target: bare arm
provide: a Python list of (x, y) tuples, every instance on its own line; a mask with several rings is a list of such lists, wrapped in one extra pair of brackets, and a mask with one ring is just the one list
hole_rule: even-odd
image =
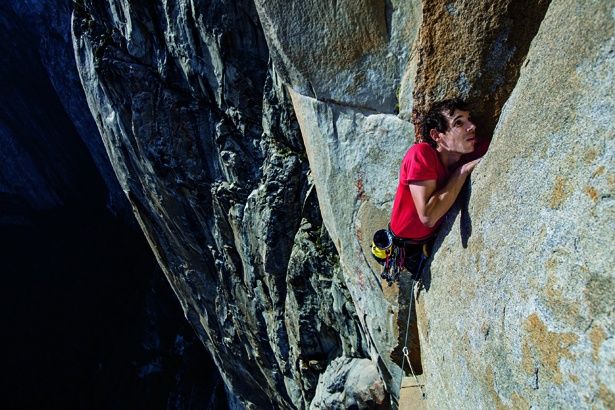
[(467, 163), (457, 168), (444, 187), (436, 191), (436, 180), (415, 181), (409, 184), (409, 188), (419, 217), (422, 223), (428, 227), (433, 227), (437, 222), (452, 206), (467, 178), (480, 160), (480, 158)]

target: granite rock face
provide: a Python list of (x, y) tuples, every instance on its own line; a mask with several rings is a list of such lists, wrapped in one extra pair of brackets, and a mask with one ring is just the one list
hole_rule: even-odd
[[(446, 97), (461, 96), (471, 99), (478, 113), (486, 138), (507, 97), (511, 92), (531, 40), (545, 12), (547, 4), (539, 2), (529, 19), (507, 1), (486, 5), (470, 3), (457, 9), (452, 4), (423, 4), (392, 8), (406, 17), (400, 20), (415, 28), (414, 34), (408, 38), (409, 59), (400, 71), (381, 71), (386, 75), (397, 75), (390, 80), (395, 84), (380, 91), (399, 98), (399, 116), (385, 111), (375, 112), (338, 101), (320, 100), (301, 93), (301, 84), (290, 83), (293, 105), (300, 125), (314, 179), (325, 224), (339, 252), (342, 266), (362, 324), (368, 335), (371, 359), (379, 363), (380, 372), (394, 393), (401, 377), (399, 366), (391, 355), (401, 342), (400, 329), (406, 322), (407, 308), (401, 301), (396, 287), (383, 289), (369, 251), (372, 232), (387, 225), (399, 170), (398, 165), (414, 136), (414, 129), (409, 120), (412, 105), (421, 110), (425, 104)], [(331, 70), (335, 67), (335, 58), (328, 61), (313, 61), (310, 71)], [(271, 48), (283, 47), (277, 42), (276, 31), (270, 32), (265, 24), (265, 33)], [(402, 28), (391, 24), (391, 39), (401, 37)], [(268, 7), (261, 7), (258, 12), (266, 15)], [(415, 14), (415, 10), (422, 10), (422, 20)], [(464, 75), (462, 83), (452, 76)], [(285, 19), (292, 20), (288, 15), (293, 11), (287, 9)], [(410, 291), (402, 287), (404, 294)]]
[[(612, 359), (612, 259), (592, 244), (596, 237), (612, 248), (612, 235), (595, 233), (612, 226), (612, 130), (606, 118), (612, 115), (613, 10), (605, 0), (586, 6), (569, 1), (535, 1), (525, 8), (510, 1), (482, 2), (310, 1), (301, 2), (261, 1), (166, 1), (159, 3), (110, 1), (86, 1), (76, 9), (73, 25), (75, 50), (89, 102), (120, 181), (191, 323), (216, 359), (229, 388), (246, 407), (322, 408), (396, 406), (401, 372), (398, 358), (410, 288), (383, 285), (369, 253), (372, 232), (386, 225), (396, 187), (399, 163), (415, 134), (409, 113), (443, 97), (461, 96), (471, 99), (484, 137), (489, 138), (496, 124), (494, 147), (481, 164), (463, 202), (454, 209), (437, 242), (437, 250), (417, 303), (420, 347), (429, 407), (442, 408), (561, 404), (583, 398), (608, 407), (614, 385), (608, 364)], [(581, 370), (572, 378), (561, 373), (577, 359)], [(593, 138), (578, 135), (589, 130)]]
[(615, 211), (613, 162), (615, 150), (615, 128), (611, 120), (615, 111), (615, 16), (612, 2), (587, 2), (553, 1), (530, 48), (515, 89), (504, 108), (489, 152), (474, 174), (468, 208), (450, 216), (446, 234), (431, 265), (431, 287), (421, 297), (419, 328), (426, 351), (423, 356), (428, 390), (435, 407), (462, 407), (469, 402), (482, 403), (485, 408), (506, 407), (612, 408), (615, 403), (615, 343), (615, 279), (613, 251)]
[(273, 64), (284, 80), (294, 91), (302, 95), (320, 100), (378, 112), (391, 113), (395, 108), (396, 102), (395, 88), (399, 86), (399, 80), (408, 62), (410, 47), (417, 35), (421, 17), (421, 4), (415, 1), (381, 0), (344, 0), (331, 2), (318, 0), (296, 2), (256, 0), (256, 4), (271, 52)]
[(408, 94), (402, 101), (414, 103), (406, 108), (424, 110), (434, 101), (457, 96), (472, 102), (473, 116), (480, 124), (483, 136), (491, 135), (500, 114), (500, 110), (516, 83), (523, 60), (543, 18), (549, 4), (549, 0), (535, 0), (521, 3), (508, 0), (499, 0), (487, 2), (452, 2), (440, 0), (424, 2), (422, 24), (416, 45), (417, 63), (418, 68), (415, 76), (412, 99)]
[(334, 248), (322, 224), (300, 133), (287, 93), (275, 70), (268, 65), (269, 56), (254, 5), (250, 2), (167, 1), (153, 6), (150, 2), (87, 2), (74, 9), (73, 28), (76, 55), (88, 100), (121, 183), (163, 269), (182, 304), (186, 316), (214, 357), (228, 388), (247, 408), (307, 408), (313, 396), (320, 376), (335, 358), (366, 358), (364, 338)]

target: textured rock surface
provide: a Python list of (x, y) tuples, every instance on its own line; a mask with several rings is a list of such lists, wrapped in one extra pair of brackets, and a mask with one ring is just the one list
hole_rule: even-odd
[(612, 2), (553, 1), (533, 42), (517, 84), (502, 113), (490, 151), (474, 173), (468, 212), (449, 219), (448, 232), (432, 263), (429, 291), (422, 294), (420, 329), (429, 400), (435, 408), (467, 407), (469, 403), (481, 403), (481, 407), (548, 408), (613, 408), (615, 387), (615, 326), (614, 225), (615, 217), (613, 156), (615, 152), (615, 130), (612, 119), (615, 112), (615, 64), (614, 11)]
[(406, 137), (412, 133), (410, 124), (391, 115), (362, 113), (349, 108), (325, 103), (292, 93), (293, 102), (301, 128), (313, 174), (319, 194), (319, 201), (327, 228), (340, 254), (340, 260), (362, 324), (369, 334), (370, 354), (374, 361), (383, 363), (381, 370), (388, 383), (399, 377), (399, 370), (388, 355), (397, 345), (397, 323), (392, 319), (397, 310), (396, 294), (394, 290), (384, 298), (378, 271), (367, 264), (372, 258), (369, 249), (372, 232), (387, 225), (388, 214), (394, 193), (390, 188), (397, 178), (396, 158), (401, 158), (408, 144)]
[(380, 0), (342, 0), (333, 2), (317, 0), (297, 2), (255, 0), (257, 5), (275, 68), (286, 82), (299, 94), (325, 101), (381, 112), (393, 113), (397, 103), (395, 91), (408, 61), (408, 56), (420, 25), (420, 3), (416, 1)]
[(473, 116), (480, 122), (482, 136), (491, 136), (502, 107), (517, 81), (521, 64), (549, 5), (549, 0), (534, 0), (522, 3), (509, 0), (456, 2), (428, 0), (424, 2), (422, 25), (416, 47), (418, 68), (414, 79), (413, 96), (405, 95), (401, 98), (402, 103), (413, 103), (403, 107), (403, 111), (415, 108), (424, 110), (434, 101), (459, 96), (473, 103)]
[[(514, 406), (580, 403), (584, 394), (596, 406), (607, 406), (613, 390), (612, 374), (603, 368), (612, 358), (612, 280), (609, 256), (590, 246), (595, 231), (611, 226), (612, 131), (606, 118), (612, 115), (612, 9), (605, 0), (586, 6), (568, 1), (536, 1), (524, 8), (509, 1), (482, 3), (363, 1), (254, 2), (175, 1), (154, 6), (144, 2), (85, 2), (74, 15), (74, 37), (82, 78), (116, 172), (193, 326), (214, 355), (229, 388), (248, 406), (312, 407), (342, 406), (358, 369), (370, 369), (365, 386), (383, 385), (395, 404), (401, 370), (390, 355), (398, 351), (408, 289), (383, 288), (369, 255), (370, 234), (387, 223), (397, 178), (398, 165), (415, 132), (408, 120), (412, 105), (420, 108), (436, 99), (455, 94), (470, 98), (479, 116), (479, 125), (488, 138), (512, 89), (496, 135), (497, 146), (478, 169), (468, 210), (456, 208), (445, 229), (418, 305), (422, 360), (432, 408)], [(367, 387), (348, 396), (368, 407), (382, 402), (382, 390)], [(581, 149), (570, 141), (596, 144), (593, 153), (572, 156)], [(578, 358), (581, 369), (574, 377), (565, 376)], [(577, 135), (590, 130), (592, 139)]]
[(321, 225), (316, 196), (308, 177), (308, 164), (288, 97), (274, 71), (267, 66), (268, 53), (253, 4), (246, 0), (232, 3), (168, 1), (156, 6), (146, 2), (117, 2), (86, 2), (76, 9), (73, 26), (78, 62), (90, 105), (121, 183), (190, 322), (213, 355), (228, 386), (246, 407), (307, 407), (314, 393), (319, 375), (325, 371), (329, 362), (340, 356), (365, 357), (364, 342), (331, 242)]
[(8, 353), (2, 363), (5, 374), (3, 406), (9, 408), (159, 408), (163, 402), (170, 408), (188, 408), (190, 403), (215, 401), (212, 391), (219, 390), (219, 398), (224, 398), (223, 383), (200, 341), (184, 320), (176, 299), (154, 258), (128, 207), (128, 202), (120, 188), (87, 105), (76, 68), (70, 35), (70, 1), (45, 2), (20, 0), (3, 2), (0, 6), (0, 251), (3, 276), (2, 298), (3, 348)]
[[(385, 86), (381, 91), (392, 97), (400, 92), (400, 116), (358, 109), (352, 105), (321, 101), (291, 90), (295, 111), (300, 125), (319, 198), (325, 224), (340, 254), (340, 260), (362, 323), (367, 332), (372, 359), (380, 363), (380, 369), (391, 390), (395, 391), (401, 372), (390, 356), (400, 342), (399, 323), (405, 324), (406, 306), (399, 300), (396, 287), (382, 290), (376, 267), (369, 265), (371, 233), (387, 224), (401, 159), (413, 139), (414, 131), (410, 123), (399, 118), (408, 119), (413, 93), (421, 98), (416, 107), (421, 108), (425, 102), (453, 94), (472, 98), (479, 112), (484, 111), (490, 114), (481, 123), (487, 133), (514, 84), (520, 65), (545, 8), (543, 2), (531, 19), (527, 19), (505, 1), (488, 6), (470, 3), (454, 12), (455, 5), (431, 4), (423, 7), (422, 35), (413, 46), (415, 57), (404, 66), (403, 78), (396, 78), (392, 87)], [(421, 5), (399, 7), (396, 11), (407, 21), (417, 21), (415, 13)], [(330, 70), (334, 63), (315, 60), (311, 66), (311, 71)], [(459, 88), (459, 81), (450, 79), (451, 73), (464, 73), (463, 90)], [(276, 35), (265, 28), (270, 46), (285, 48), (275, 42)], [(402, 37), (403, 28), (391, 25), (391, 38)], [(455, 29), (457, 24), (463, 27), (467, 36), (461, 42)], [(294, 90), (301, 90), (300, 83), (289, 85)], [(436, 89), (433, 78), (443, 78)], [(478, 100), (477, 95), (498, 98)], [(291, 9), (284, 17), (293, 21)], [(467, 60), (459, 58), (465, 52)], [(315, 12), (311, 18), (318, 19)], [(506, 54), (502, 59), (498, 53)]]

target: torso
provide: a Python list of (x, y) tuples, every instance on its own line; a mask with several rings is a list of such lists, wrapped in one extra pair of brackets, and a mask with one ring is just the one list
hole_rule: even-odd
[(416, 143), (408, 150), (402, 162), (397, 190), (392, 211), (390, 227), (395, 236), (418, 241), (426, 239), (432, 236), (439, 225), (440, 221), (432, 228), (427, 228), (420, 220), (408, 184), (413, 181), (430, 180), (436, 180), (437, 190), (445, 185), (450, 173), (442, 164), (435, 149), (426, 143)]

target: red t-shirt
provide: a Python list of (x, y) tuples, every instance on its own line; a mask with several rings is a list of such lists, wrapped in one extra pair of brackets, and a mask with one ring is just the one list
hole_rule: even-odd
[(407, 152), (402, 162), (399, 181), (392, 212), (390, 227), (396, 237), (417, 240), (426, 239), (434, 233), (441, 221), (437, 222), (433, 228), (429, 228), (420, 221), (409, 187), (410, 181), (436, 180), (438, 190), (445, 185), (449, 177), (449, 173), (441, 162), (436, 150), (426, 143), (415, 143)]

